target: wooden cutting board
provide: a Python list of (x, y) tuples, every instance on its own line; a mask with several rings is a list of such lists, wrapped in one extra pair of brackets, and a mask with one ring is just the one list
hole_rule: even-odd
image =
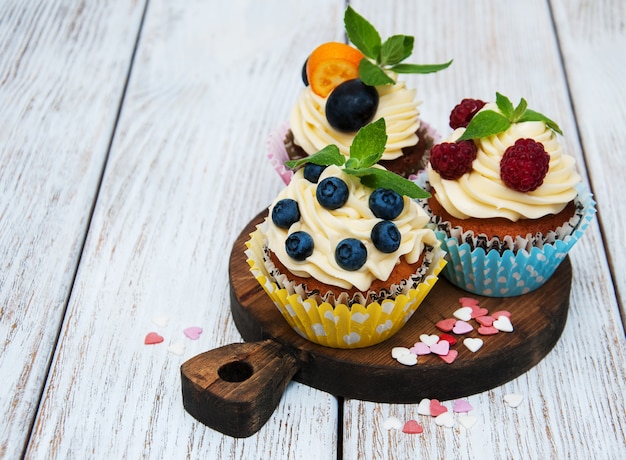
[[(567, 257), (548, 282), (538, 290), (518, 297), (506, 298), (483, 297), (465, 292), (441, 278), (406, 325), (395, 335), (386, 341), (370, 347), (349, 350), (329, 348), (308, 341), (294, 332), (251, 274), (244, 252), (249, 235), (266, 215), (265, 211), (255, 217), (243, 230), (234, 243), (230, 257), (231, 310), (234, 322), (246, 343), (233, 344), (203, 353), (185, 362), (181, 368), (183, 403), (187, 411), (204, 424), (231, 436), (246, 437), (257, 431), (267, 420), (279, 402), (285, 387), (292, 379), (331, 394), (348, 398), (390, 403), (417, 403), (424, 398), (444, 401), (463, 397), (493, 388), (517, 377), (539, 362), (558, 341), (566, 322), (571, 284), (571, 264)], [(479, 335), (475, 319), (468, 322), (474, 326), (473, 332), (459, 336), (449, 333), (459, 340), (450, 348), (459, 352), (456, 360), (449, 364), (435, 354), (420, 356), (416, 366), (402, 365), (391, 356), (392, 347), (412, 347), (422, 334), (442, 334), (435, 324), (440, 320), (450, 318), (459, 307), (459, 297), (473, 297), (491, 313), (502, 310), (510, 312), (514, 330), (493, 335)], [(481, 338), (484, 344), (477, 352), (472, 352), (461, 343), (467, 337)]]

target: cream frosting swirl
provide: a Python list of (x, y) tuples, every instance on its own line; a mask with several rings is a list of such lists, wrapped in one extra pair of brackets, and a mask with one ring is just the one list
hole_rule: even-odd
[[(407, 88), (405, 82), (399, 82), (394, 85), (386, 85), (376, 87), (380, 97), (378, 107), (373, 119), (385, 118), (388, 138), (386, 147), (381, 160), (391, 160), (402, 156), (402, 148), (415, 145), (418, 141), (416, 133), (420, 125), (418, 106), (422, 103), (415, 101), (416, 90)], [(331, 144), (337, 145), (344, 156), (349, 157), (349, 150), (356, 133), (345, 133), (332, 128), (328, 122), (325, 115), (326, 99), (316, 94), (307, 85), (301, 92), (290, 116), (290, 127), (294, 136), (294, 142), (301, 147), (310, 155)]]
[[(576, 168), (574, 157), (565, 154), (556, 134), (541, 121), (513, 123), (505, 132), (474, 140), (477, 147), (477, 156), (472, 165), (472, 171), (455, 180), (444, 180), (429, 164), (427, 170), (429, 183), (435, 189), (438, 202), (453, 216), (462, 219), (503, 217), (513, 221), (521, 219), (535, 219), (560, 212), (577, 194), (575, 187), (581, 180)], [(500, 161), (506, 149), (522, 138), (529, 138), (541, 143), (550, 157), (548, 172), (542, 184), (534, 191), (523, 193), (507, 187), (500, 177)], [(444, 142), (453, 142), (461, 136), (466, 128), (457, 128)], [(499, 111), (494, 103), (486, 104), (482, 110)]]
[[(393, 220), (401, 234), (400, 247), (394, 252), (389, 254), (380, 252), (371, 241), (371, 230), (381, 219), (375, 217), (369, 207), (369, 197), (374, 190), (362, 185), (358, 178), (344, 173), (342, 169), (336, 166), (328, 166), (318, 180), (333, 176), (341, 178), (348, 185), (349, 195), (347, 202), (340, 208), (333, 210), (324, 209), (316, 199), (317, 184), (310, 182), (303, 177), (303, 169), (298, 170), (289, 184), (277, 197), (270, 207), (269, 212), (270, 217), (274, 205), (280, 200), (287, 198), (295, 200), (298, 204), (301, 218), (288, 229), (278, 228), (268, 217), (260, 227), (267, 239), (268, 247), (293, 274), (303, 277), (312, 277), (324, 283), (346, 289), (353, 287), (366, 292), (374, 279), (387, 280), (402, 255), (409, 264), (417, 262), (426, 245), (438, 248), (439, 244), (433, 231), (425, 227), (429, 220), (428, 215), (416, 202), (405, 196), (403, 212)], [(356, 271), (346, 271), (337, 264), (334, 255), (337, 244), (345, 238), (356, 238), (363, 242), (367, 250), (367, 259), (364, 265)], [(314, 239), (314, 253), (303, 261), (297, 261), (286, 254), (285, 243), (288, 235), (297, 231), (305, 231)]]

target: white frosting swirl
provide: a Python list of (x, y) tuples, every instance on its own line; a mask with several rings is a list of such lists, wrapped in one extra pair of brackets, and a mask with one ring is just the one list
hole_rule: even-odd
[[(394, 85), (386, 85), (376, 87), (380, 97), (378, 107), (373, 119), (385, 118), (388, 140), (381, 160), (391, 160), (402, 156), (402, 148), (415, 145), (418, 141), (416, 133), (420, 125), (418, 105), (422, 103), (415, 101), (416, 89), (407, 89), (404, 82), (399, 82)], [(307, 86), (302, 90), (290, 116), (290, 127), (294, 136), (294, 142), (301, 147), (310, 155), (331, 144), (337, 145), (344, 156), (349, 157), (349, 150), (356, 133), (346, 133), (338, 131), (331, 127), (325, 116), (326, 99), (316, 94)]]
[[(560, 212), (577, 194), (575, 186), (582, 180), (576, 170), (574, 157), (565, 154), (554, 132), (541, 121), (514, 123), (505, 132), (474, 140), (477, 147), (477, 156), (472, 165), (472, 171), (455, 180), (445, 180), (428, 164), (428, 180), (436, 192), (437, 200), (452, 216), (463, 219), (472, 217), (479, 218), (503, 217), (513, 221), (521, 219), (535, 219)], [(548, 172), (541, 186), (530, 192), (520, 192), (506, 186), (500, 177), (500, 161), (506, 149), (522, 138), (529, 138), (541, 143), (550, 157)], [(457, 128), (444, 142), (453, 142), (461, 136), (466, 128)], [(499, 111), (494, 104), (487, 104), (482, 110)]]
[[(320, 181), (327, 177), (333, 176), (338, 177), (345, 181), (349, 189), (349, 198), (343, 206), (335, 210), (329, 210), (320, 206), (316, 198), (317, 184), (311, 183), (303, 177), (303, 169), (298, 170), (289, 184), (277, 197), (270, 207), (269, 212), (270, 217), (274, 204), (282, 199), (289, 198), (297, 201), (301, 218), (288, 229), (278, 228), (268, 216), (260, 228), (267, 237), (268, 247), (293, 274), (303, 277), (312, 277), (324, 283), (347, 289), (353, 287), (366, 292), (374, 279), (386, 281), (403, 254), (408, 263), (416, 263), (424, 249), (424, 244), (438, 248), (439, 244), (433, 231), (424, 227), (430, 219), (423, 209), (413, 200), (404, 196), (404, 208), (401, 214), (393, 220), (401, 234), (401, 243), (399, 249), (390, 254), (383, 253), (376, 249), (371, 240), (371, 231), (375, 224), (381, 220), (373, 215), (368, 203), (369, 197), (373, 190), (362, 185), (356, 176), (347, 175), (338, 166), (328, 166), (320, 177)], [(338, 266), (334, 256), (336, 245), (345, 238), (356, 238), (363, 242), (367, 250), (367, 260), (361, 268), (355, 271), (347, 271)], [(314, 253), (302, 262), (292, 258), (286, 253), (285, 244), (288, 235), (297, 231), (306, 231), (314, 240)]]

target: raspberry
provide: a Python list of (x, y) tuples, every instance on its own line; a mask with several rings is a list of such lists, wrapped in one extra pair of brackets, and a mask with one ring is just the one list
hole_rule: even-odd
[(518, 139), (513, 146), (507, 148), (500, 162), (500, 177), (507, 186), (515, 190), (522, 192), (528, 192), (537, 189), (543, 182), (549, 168), (550, 157), (546, 152), (542, 144), (531, 139)]
[(449, 122), (451, 129), (456, 129), (460, 127), (467, 127), (473, 117), (486, 103), (477, 99), (464, 98), (458, 105), (456, 105), (450, 114)]
[(443, 179), (453, 180), (460, 177), (472, 169), (472, 163), (476, 157), (477, 153), (476, 145), (470, 139), (457, 142), (447, 142), (438, 144), (432, 147), (430, 153), (430, 163), (434, 170), (440, 174)]

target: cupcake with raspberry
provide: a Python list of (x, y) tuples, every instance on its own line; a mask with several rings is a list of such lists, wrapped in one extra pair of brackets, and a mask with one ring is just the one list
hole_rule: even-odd
[(495, 104), (465, 98), (450, 114), (450, 126), (455, 130), (448, 138), (432, 147), (428, 169), (418, 178), (418, 183), (430, 191), (433, 196), (422, 202), (436, 228), (449, 262), (443, 275), (454, 284), (473, 293), (489, 296), (502, 297), (521, 295), (539, 288), (549, 279), (584, 232), (595, 212), (594, 202), (576, 170), (575, 159), (565, 153), (557, 135), (562, 134), (557, 124), (542, 114), (528, 109), (524, 98), (516, 108), (507, 97), (497, 93)]
[(302, 70), (303, 88), (291, 112), (289, 122), (270, 135), (268, 155), (278, 173), (287, 184), (294, 172), (284, 164), (289, 160), (304, 158), (331, 144), (335, 144), (347, 159), (350, 146), (358, 130), (374, 119), (384, 118), (387, 126), (388, 141), (380, 161), (385, 168), (406, 178), (425, 167), (430, 147), (440, 138), (433, 129), (421, 120), (419, 108), (421, 102), (416, 99), (416, 90), (408, 88), (405, 82), (398, 78), (399, 73), (429, 73), (444, 69), (450, 65), (451, 61), (443, 64), (423, 65), (400, 63), (412, 53), (413, 37), (398, 35), (389, 38), (383, 43), (378, 33), (370, 23), (348, 6), (344, 18), (347, 35), (355, 46), (336, 42), (325, 43), (316, 48), (308, 57)]
[(332, 145), (302, 160), (288, 163), (295, 171), (292, 180), (269, 207), (268, 216), (251, 235), (246, 253), (254, 276), (279, 309), (286, 320), (298, 334), (317, 344), (338, 348), (360, 348), (380, 343), (395, 334), (408, 320), (438, 279), (437, 275), (445, 264), (443, 252), (433, 230), (426, 227), (430, 218), (413, 198), (428, 196), (416, 184), (392, 173), (375, 164), (384, 149), (386, 137), (384, 119), (361, 129), (355, 138), (348, 160)]

